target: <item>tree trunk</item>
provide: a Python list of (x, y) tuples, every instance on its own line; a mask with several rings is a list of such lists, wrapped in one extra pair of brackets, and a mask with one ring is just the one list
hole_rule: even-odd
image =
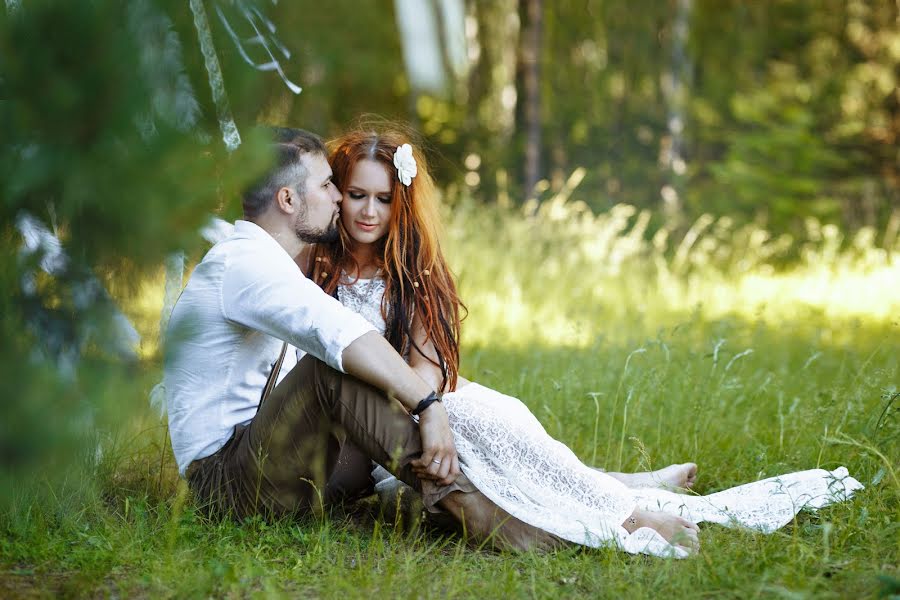
[(683, 183), (685, 179), (686, 165), (684, 150), (684, 142), (686, 122), (686, 109), (688, 89), (692, 69), (687, 51), (692, 4), (692, 0), (677, 0), (677, 7), (672, 24), (670, 69), (663, 90), (667, 106), (667, 120), (669, 147), (666, 153), (666, 166), (668, 170), (669, 185), (665, 186), (662, 193), (662, 209), (669, 224), (674, 226), (681, 223), (683, 216)]
[(524, 190), (527, 198), (533, 198), (535, 191), (535, 187), (541, 176), (540, 168), (542, 135), (540, 95), (540, 66), (542, 35), (543, 0), (522, 0), (525, 4), (525, 20), (522, 38), (521, 55), (523, 71), (524, 103), (524, 115), (526, 132), (524, 176)]

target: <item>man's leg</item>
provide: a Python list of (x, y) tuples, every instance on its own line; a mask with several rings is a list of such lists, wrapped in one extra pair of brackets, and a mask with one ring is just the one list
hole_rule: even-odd
[[(443, 487), (428, 481), (421, 485), (410, 464), (422, 452), (418, 427), (397, 402), (387, 399), (381, 391), (348, 375), (338, 372), (309, 355), (303, 359), (274, 390), (251, 423), (229, 446), (218, 481), (227, 485), (227, 496), (237, 514), (243, 516), (260, 512), (281, 515), (315, 509), (328, 501), (326, 482), (332, 480), (341, 452), (340, 436), (344, 434), (361, 455), (387, 467), (401, 480), (422, 493), (427, 506), (437, 502), (462, 523), (477, 542), (489, 539), (496, 545), (518, 549), (556, 545), (557, 539), (512, 517), (491, 502), (462, 475), (453, 485)], [(354, 487), (345, 481), (344, 488)]]
[(372, 476), (373, 464), (371, 460), (344, 435), (340, 436), (340, 450), (338, 458), (325, 486), (324, 501), (326, 505), (352, 501), (374, 493), (375, 489), (375, 482)]
[[(214, 485), (205, 485), (208, 494), (218, 485), (226, 502), (239, 517), (263, 511), (277, 515), (305, 511), (369, 485), (368, 472), (363, 479), (360, 459), (364, 457), (385, 465), (401, 479), (417, 489), (422, 489), (409, 463), (422, 452), (418, 427), (398, 403), (388, 400), (381, 391), (350, 376), (338, 372), (309, 355), (303, 359), (274, 390), (245, 430), (239, 430), (214, 467), (217, 472), (207, 479)], [(344, 437), (356, 450), (351, 451), (347, 445), (343, 454), (352, 462), (352, 469), (360, 474), (358, 483), (342, 474), (334, 476), (342, 455), (341, 441)], [(441, 491), (442, 495), (463, 487), (453, 485)]]

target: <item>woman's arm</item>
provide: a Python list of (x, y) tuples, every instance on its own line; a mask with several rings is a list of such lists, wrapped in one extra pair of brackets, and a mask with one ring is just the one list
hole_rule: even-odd
[[(410, 349), (409, 364), (416, 373), (436, 390), (440, 389), (443, 376), (438, 365), (438, 356), (434, 344), (428, 336), (418, 315), (414, 315), (411, 332), (413, 344)], [(457, 389), (469, 382), (463, 376), (458, 376), (456, 385)], [(449, 389), (442, 389), (443, 392), (454, 391)]]
[(440, 369), (437, 365), (437, 353), (433, 343), (428, 336), (418, 314), (414, 314), (411, 332), (412, 341), (409, 358), (409, 364), (412, 369), (435, 390), (446, 391), (441, 389), (442, 374)]
[[(377, 387), (385, 392), (387, 396), (395, 398), (410, 411), (435, 388), (423, 381), (402, 359), (385, 339), (374, 330), (358, 338), (343, 350), (342, 362), (345, 372)], [(441, 403), (433, 403), (419, 415), (419, 429), (422, 445), (423, 454), (412, 462), (413, 470), (421, 477), (438, 481), (443, 485), (450, 485), (460, 473), (458, 458), (446, 411)]]

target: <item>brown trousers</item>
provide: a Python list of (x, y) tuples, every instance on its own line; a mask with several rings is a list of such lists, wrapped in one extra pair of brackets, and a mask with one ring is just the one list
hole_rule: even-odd
[(364, 494), (371, 489), (371, 460), (383, 465), (401, 480), (423, 493), (423, 500), (429, 508), (452, 491), (471, 491), (475, 489), (463, 475), (451, 486), (440, 486), (430, 481), (419, 481), (411, 468), (411, 461), (419, 457), (422, 450), (418, 426), (396, 401), (389, 399), (378, 389), (333, 369), (311, 356), (305, 356), (272, 392), (248, 425), (236, 427), (233, 435), (224, 447), (211, 456), (192, 462), (187, 471), (188, 482), (203, 507), (213, 514), (242, 518), (256, 514), (275, 517), (306, 512)]

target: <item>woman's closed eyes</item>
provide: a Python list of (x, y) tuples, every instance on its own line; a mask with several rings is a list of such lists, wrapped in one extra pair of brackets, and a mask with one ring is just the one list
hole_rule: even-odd
[[(367, 194), (356, 191), (349, 191), (348, 195), (351, 199), (358, 200), (365, 198)], [(377, 196), (377, 199), (381, 202), (385, 204), (390, 204), (391, 200), (390, 196)]]

